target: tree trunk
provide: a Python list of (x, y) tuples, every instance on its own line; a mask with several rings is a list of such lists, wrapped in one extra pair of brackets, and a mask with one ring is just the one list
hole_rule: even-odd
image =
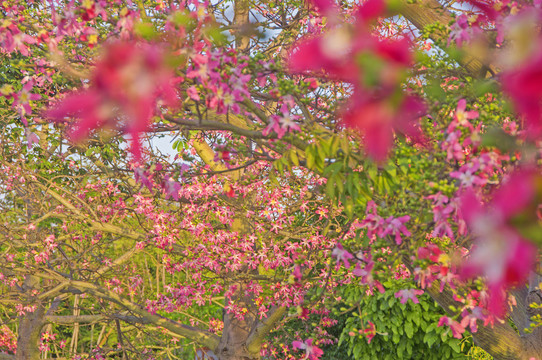
[(231, 299), (226, 299), (226, 307), (230, 302), (234, 302), (237, 307), (247, 310), (242, 319), (236, 318), (233, 313), (228, 313), (225, 309), (223, 316), (224, 327), (221, 339), (215, 353), (220, 360), (256, 360), (260, 358), (259, 348), (255, 351), (249, 351), (248, 342), (250, 335), (257, 326), (259, 322), (256, 316), (254, 305), (251, 297), (246, 295), (244, 284), (238, 283), (231, 285), (237, 287)]
[[(18, 360), (39, 360), (40, 356), (39, 343), (42, 329), (45, 322), (45, 309), (41, 303), (34, 301), (28, 301), (28, 303), (35, 304), (37, 303), (37, 309), (33, 312), (29, 312), (19, 317), (19, 324), (17, 344), (17, 349), (15, 359)], [(26, 279), (23, 288), (27, 294), (31, 294), (32, 290), (38, 286), (39, 286), (39, 278), (29, 275)], [(31, 297), (31, 295), (27, 295), (27, 297)]]

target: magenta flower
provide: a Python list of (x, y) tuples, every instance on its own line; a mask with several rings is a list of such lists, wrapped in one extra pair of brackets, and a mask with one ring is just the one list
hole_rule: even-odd
[(540, 136), (542, 132), (542, 103), (540, 99), (542, 98), (542, 73), (540, 70), (542, 66), (542, 53), (537, 59), (522, 67), (518, 70), (504, 74), (502, 78), (503, 87), (505, 91), (512, 100), (517, 111), (524, 116), (527, 133), (532, 138)]
[(455, 109), (454, 120), (450, 124), (448, 128), (448, 133), (451, 133), (459, 126), (470, 129), (471, 131), (475, 131), (473, 127), (469, 120), (474, 119), (479, 117), (479, 113), (476, 111), (466, 111), (466, 106), (467, 104), (465, 99), (460, 99), (458, 103), (456, 110)]
[(369, 23), (387, 10), (383, 0), (370, 0), (359, 7), (354, 26), (339, 24), (340, 14), (336, 13), (333, 2), (326, 0), (314, 0), (315, 5), (327, 16), (331, 16), (330, 23), (334, 24), (329, 31), (321, 35), (303, 40), (298, 43), (289, 58), (289, 68), (294, 73), (316, 72), (330, 78), (350, 83), (354, 85), (354, 93), (342, 117), (346, 126), (356, 129), (364, 138), (368, 155), (380, 162), (385, 159), (393, 142), (393, 131), (403, 133), (416, 141), (421, 140), (420, 133), (414, 123), (424, 112), (425, 108), (421, 100), (416, 97), (408, 95), (398, 99), (396, 95), (401, 93), (400, 85), (405, 71), (411, 63), (410, 41), (405, 38), (398, 40), (382, 40), (373, 35)]
[(411, 289), (403, 289), (395, 293), (395, 297), (397, 298), (401, 297), (401, 301), (400, 299), (401, 304), (406, 304), (406, 303), (410, 298), (414, 304), (418, 304), (419, 302), (417, 296), (421, 295), (425, 292), (423, 290)]
[(310, 0), (322, 13), (326, 13), (337, 12), (336, 6), (333, 0)]
[(376, 287), (380, 293), (386, 292), (381, 283), (374, 279), (373, 274), (372, 276), (372, 271), (374, 267), (374, 262), (370, 254), (367, 256), (363, 256), (361, 260), (363, 262), (366, 264), (362, 269), (359, 261), (355, 268), (352, 272), (352, 274), (361, 278), (359, 283), (363, 284), (368, 285), (369, 291), (373, 291), (374, 287)]
[(148, 129), (150, 121), (155, 109), (157, 99), (161, 98), (173, 104), (177, 98), (172, 84), (173, 74), (166, 65), (165, 56), (161, 48), (157, 45), (143, 44), (138, 44), (134, 42), (118, 42), (109, 45), (105, 50), (104, 57), (97, 63), (93, 72), (89, 89), (69, 94), (66, 98), (47, 111), (47, 116), (55, 121), (63, 121), (67, 117), (75, 117), (79, 119), (70, 130), (69, 135), (74, 141), (79, 141), (88, 136), (91, 131), (107, 125), (121, 124), (121, 129), (131, 135), (132, 139), (131, 151), (138, 160), (141, 154), (140, 134)]
[(487, 183), (487, 179), (477, 175), (476, 174), (480, 167), (476, 164), (466, 164), (461, 167), (459, 171), (454, 171), (450, 173), (450, 176), (459, 180), (461, 188), (471, 188), (475, 185), (482, 186)]
[(391, 235), (395, 237), (395, 241), (398, 246), (402, 243), (402, 239), (401, 235), (408, 236), (412, 235), (408, 230), (404, 224), (410, 220), (410, 216), (407, 215), (397, 218), (390, 217), (386, 219), (386, 222), (384, 230), (382, 234), (382, 238), (388, 235)]
[(350, 263), (349, 260), (353, 258), (353, 255), (346, 251), (340, 243), (338, 243), (332, 252), (332, 256), (336, 258), (337, 260), (337, 264), (336, 268), (338, 269), (340, 267), (340, 263), (343, 262), (345, 267), (348, 268), (350, 267)]
[(461, 339), (462, 335), (465, 331), (465, 327), (464, 327), (458, 322), (446, 316), (442, 316), (438, 322), (438, 326), (449, 325), (452, 331), (452, 333), (454, 338)]
[(408, 136), (418, 143), (423, 143), (423, 138), (421, 132), (416, 126), (416, 122), (424, 113), (425, 107), (422, 101), (417, 97), (406, 95), (398, 105), (392, 104), (389, 99), (383, 98), (378, 98), (369, 100), (358, 98), (354, 96), (350, 102), (350, 106), (344, 114), (343, 119), (346, 125), (359, 131), (363, 138), (366, 145), (366, 151), (372, 158), (378, 161), (385, 160), (392, 145), (394, 132), (398, 132)]
[(370, 200), (367, 204), (366, 211), (366, 215), (365, 219), (361, 223), (361, 227), (367, 229), (367, 236), (372, 239), (376, 236), (381, 237), (383, 232), (382, 227), (384, 220), (377, 212), (377, 207), (374, 201)]
[(144, 170), (145, 169), (141, 167), (137, 167), (134, 171), (134, 175), (136, 183), (140, 183), (142, 185), (146, 187), (151, 191), (152, 191), (153, 184), (152, 179), (152, 175), (150, 175), (148, 171)]
[(529, 215), (536, 221), (536, 208), (532, 205), (536, 198), (536, 183), (540, 181), (539, 175), (530, 170), (521, 170), (511, 175), (508, 180), (494, 193), (493, 200), (484, 208), (471, 190), (463, 194), (461, 209), (462, 215), (476, 237), (475, 245), (462, 269), (463, 277), (485, 276), (490, 295), (488, 309), (498, 316), (502, 316), (506, 313), (505, 302), (506, 298), (505, 293), (512, 286), (524, 283), (535, 263), (537, 251), (535, 245), (521, 236), (513, 226), (514, 219), (518, 216), (524, 217)]
[(179, 201), (179, 191), (181, 190), (181, 186), (179, 182), (175, 181), (172, 177), (166, 176), (164, 180), (164, 187), (166, 200), (167, 200), (172, 197), (175, 201)]
[(313, 340), (314, 339), (307, 339), (307, 340), (303, 342), (299, 341), (293, 341), (292, 343), (293, 347), (301, 350), (305, 350), (306, 354), (304, 358), (304, 359), (313, 360), (318, 360), (323, 354), (323, 350), (313, 345), (312, 346)]
[(303, 275), (302, 272), (302, 270), (300, 265), (296, 265), (294, 266), (293, 275), (296, 280), (297, 281), (301, 280)]
[[(411, 42), (407, 39), (393, 40), (381, 40), (373, 36), (370, 29), (364, 21), (358, 21), (352, 29), (346, 26), (336, 26), (322, 35), (303, 40), (297, 44), (294, 51), (289, 55), (289, 70), (295, 73), (322, 72), (328, 77), (354, 84), (359, 89), (365, 88), (372, 89), (376, 84), (386, 89), (395, 88), (397, 81), (401, 79), (402, 72), (412, 63), (412, 57), (410, 51)], [(371, 70), (364, 74), (359, 64), (360, 58), (366, 57), (369, 62), (378, 61), (382, 62), (383, 66)]]
[(449, 46), (451, 41), (455, 40), (457, 46), (460, 47), (464, 42), (467, 43), (470, 41), (472, 31), (470, 30), (467, 17), (465, 14), (461, 14), (456, 18), (456, 22), (452, 25), (447, 45)]
[(368, 324), (368, 326), (363, 330), (363, 334), (367, 337), (368, 341), (369, 345), (375, 336), (376, 334), (375, 324), (369, 321)]
[(273, 131), (276, 133), (279, 139), (281, 138), (289, 132), (299, 131), (300, 127), (296, 121), (300, 119), (300, 116), (291, 114), (290, 110), (285, 103), (281, 108), (281, 115), (275, 115), (271, 116), (269, 124), (261, 133), (265, 136), (269, 135)]
[(462, 134), (460, 130), (455, 130), (448, 133), (446, 140), (441, 144), (441, 148), (447, 152), (447, 160), (452, 160), (452, 159), (461, 161), (465, 159), (465, 150), (462, 143), (460, 142)]
[(26, 128), (25, 132), (27, 140), (27, 145), (28, 149), (33, 148), (31, 147), (35, 144), (39, 144), (39, 137), (33, 132), (27, 128)]
[(32, 113), (31, 101), (38, 100), (42, 97), (38, 94), (31, 93), (35, 81), (31, 80), (24, 84), (22, 90), (18, 92), (13, 94), (14, 101), (13, 102), (12, 107), (17, 110), (17, 111), (21, 117), (21, 121), (26, 125), (28, 125), (26, 117)]
[(201, 100), (200, 96), (199, 95), (198, 91), (195, 86), (190, 86), (187, 90), (187, 94), (190, 99), (197, 101)]

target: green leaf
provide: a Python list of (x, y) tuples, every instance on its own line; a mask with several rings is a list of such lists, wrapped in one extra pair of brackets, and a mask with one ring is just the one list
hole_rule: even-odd
[(146, 22), (137, 22), (134, 27), (135, 33), (144, 38), (148, 40), (155, 38), (157, 35), (152, 23)]
[(405, 332), (408, 338), (412, 338), (414, 333), (414, 331), (412, 322), (406, 322), (404, 328)]
[(456, 353), (460, 353), (461, 351), (460, 345), (460, 341), (461, 340), (453, 338), (455, 339), (451, 339), (448, 343), (450, 346)]
[(436, 335), (433, 333), (429, 334), (426, 334), (426, 337), (425, 335), (424, 340), (430, 348), (433, 344), (434, 344), (437, 339)]
[(296, 151), (291, 151), (290, 154), (290, 158), (294, 166), (299, 166), (299, 159)]

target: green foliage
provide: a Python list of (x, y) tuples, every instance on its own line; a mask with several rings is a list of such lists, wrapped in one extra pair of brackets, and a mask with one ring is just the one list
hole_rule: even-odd
[[(473, 346), (471, 338), (467, 337), (460, 340), (453, 338), (450, 329), (446, 327), (438, 327), (438, 321), (445, 312), (426, 294), (418, 297), (420, 304), (415, 304), (410, 300), (405, 304), (401, 304), (394, 294), (399, 290), (398, 283), (389, 281), (386, 285), (388, 289), (382, 294), (378, 292), (371, 295), (362, 296), (359, 304), (346, 320), (340, 338), (341, 347), (347, 346), (350, 359), (422, 359), (426, 360), (457, 359), (468, 359), (467, 354)], [(376, 334), (370, 343), (365, 335), (359, 331), (364, 329), (369, 321), (375, 324)], [(357, 293), (359, 291), (350, 288), (344, 291)]]

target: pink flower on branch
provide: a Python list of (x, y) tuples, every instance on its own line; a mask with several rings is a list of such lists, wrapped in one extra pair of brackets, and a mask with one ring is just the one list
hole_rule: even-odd
[(313, 339), (307, 339), (307, 340), (303, 342), (299, 341), (293, 341), (292, 344), (293, 347), (301, 350), (305, 350), (306, 354), (304, 358), (302, 359), (314, 360), (318, 360), (323, 354), (323, 350), (313, 345)]
[(34, 86), (34, 81), (30, 80), (24, 84), (22, 90), (18, 92), (13, 94), (13, 102), (12, 107), (17, 110), (17, 111), (21, 117), (21, 121), (27, 126), (28, 125), (26, 117), (32, 114), (31, 100), (32, 101), (38, 100), (42, 97), (38, 94), (30, 93)]
[(373, 292), (373, 288), (374, 290), (375, 286), (380, 293), (384, 293), (385, 289), (380, 282), (374, 279), (373, 274), (374, 262), (370, 254), (362, 257), (361, 261), (366, 264), (362, 269), (360, 262), (357, 263), (355, 268), (351, 273), (356, 276), (361, 278), (360, 283), (368, 286), (370, 292)]
[(404, 224), (410, 220), (410, 216), (407, 215), (396, 218), (392, 216), (384, 219), (377, 213), (376, 204), (372, 200), (367, 203), (365, 219), (361, 223), (361, 227), (367, 229), (367, 235), (370, 239), (376, 236), (380, 238), (384, 238), (389, 235), (393, 235), (397, 245), (401, 244), (403, 239), (401, 235), (408, 236), (412, 236)]
[(89, 88), (71, 94), (47, 111), (47, 116), (53, 120), (59, 122), (63, 121), (67, 117), (75, 117), (79, 119), (71, 128), (68, 135), (75, 141), (79, 141), (88, 136), (91, 131), (106, 126), (120, 124), (123, 131), (131, 135), (132, 139), (132, 145), (131, 150), (136, 158), (140, 158), (141, 154), (140, 134), (148, 130), (152, 116), (156, 107), (158, 98), (163, 99), (173, 105), (177, 97), (172, 83), (173, 74), (166, 64), (164, 51), (157, 45), (131, 42), (116, 42), (107, 46), (102, 57), (97, 63), (93, 71)]
[(179, 199), (179, 191), (181, 190), (181, 186), (180, 183), (173, 178), (167, 175), (164, 179), (164, 186), (163, 186), (165, 194), (166, 200), (170, 198), (172, 198), (176, 201), (180, 200)]
[(425, 292), (423, 290), (411, 289), (402, 289), (394, 294), (396, 298), (401, 298), (400, 302), (402, 303), (400, 304), (406, 304), (406, 303), (410, 298), (414, 304), (418, 304), (419, 302), (417, 296), (421, 295)]
[(363, 333), (367, 338), (369, 345), (374, 337), (375, 337), (376, 333), (376, 329), (374, 323), (373, 323), (369, 321), (368, 324), (368, 325), (363, 331)]
[(542, 39), (538, 30), (542, 19), (542, 12), (539, 6), (532, 7), (525, 4), (516, 16), (507, 16), (501, 27), (501, 31), (508, 42), (515, 45), (500, 54), (500, 61), (504, 70), (500, 75), (501, 82), (504, 93), (510, 97), (515, 109), (523, 118), (525, 133), (530, 140), (539, 139), (542, 134), (542, 53), (541, 49)]
[(354, 256), (346, 250), (343, 247), (340, 243), (338, 243), (332, 252), (332, 256), (336, 258), (337, 260), (337, 264), (336, 268), (338, 269), (340, 267), (340, 263), (343, 262), (346, 268), (350, 268), (350, 264), (349, 260), (353, 258), (354, 258)]
[(398, 246), (402, 243), (402, 239), (401, 235), (407, 236), (411, 236), (411, 234), (408, 230), (404, 224), (410, 220), (410, 216), (406, 215), (398, 218), (390, 217), (386, 220), (386, 224), (382, 236), (383, 237), (390, 235), (394, 236), (395, 241)]
[(453, 337), (458, 339), (462, 339), (462, 335), (465, 331), (465, 327), (463, 326), (458, 322), (446, 316), (442, 316), (438, 322), (438, 326), (448, 325), (452, 331)]
[(456, 129), (457, 126), (461, 126), (470, 129), (472, 132), (474, 129), (472, 125), (469, 120), (478, 118), (480, 114), (476, 111), (466, 111), (466, 106), (467, 104), (465, 99), (460, 99), (458, 103), (454, 116), (454, 119), (450, 125), (448, 129), (449, 133)]

